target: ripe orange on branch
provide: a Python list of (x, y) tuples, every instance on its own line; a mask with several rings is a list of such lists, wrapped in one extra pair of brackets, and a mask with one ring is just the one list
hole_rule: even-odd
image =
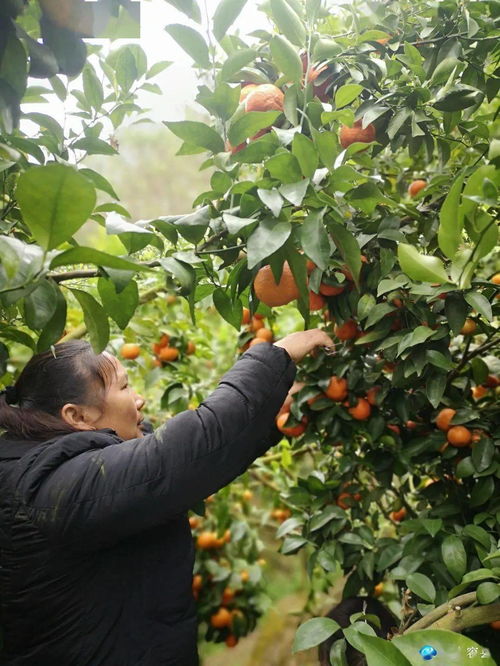
[(467, 335), (471, 335), (475, 332), (477, 327), (475, 321), (469, 318), (467, 319), (466, 319), (462, 328), (460, 331), (461, 334), (465, 336)]
[(164, 346), (166, 347), (161, 348), (159, 352), (158, 356), (160, 360), (166, 362), (176, 361), (179, 355), (179, 351), (176, 348), (168, 346)]
[(408, 193), (410, 197), (415, 197), (420, 191), (426, 187), (427, 183), (427, 181), (419, 179), (416, 179), (418, 180), (413, 181), (408, 188)]
[(328, 385), (325, 391), (325, 395), (332, 400), (340, 402), (344, 400), (347, 396), (348, 390), (347, 383), (346, 379), (342, 378), (338, 378), (337, 376), (332, 376)]
[(356, 405), (348, 409), (349, 414), (356, 420), (366, 420), (370, 417), (371, 411), (371, 407), (368, 401), (363, 398), (359, 398)]
[(259, 270), (254, 280), (253, 286), (256, 295), (259, 300), (270, 307), (278, 306), (287, 304), (299, 297), (299, 291), (296, 282), (289, 265), (288, 262), (284, 262), (283, 268), (280, 280), (277, 284), (269, 264)]
[(129, 360), (133, 360), (137, 358), (140, 354), (140, 346), (134, 343), (125, 343), (120, 350), (120, 355), (125, 359)]
[(245, 109), (247, 112), (252, 111), (265, 111), (276, 110), (283, 111), (284, 103), (284, 94), (278, 87), (272, 84), (262, 84), (257, 86), (245, 97)]
[(211, 626), (218, 629), (231, 626), (232, 620), (232, 616), (229, 610), (221, 606), (218, 611), (210, 617), (210, 622)]
[(320, 293), (325, 296), (335, 296), (341, 294), (344, 290), (344, 286), (335, 286), (326, 284), (322, 282), (319, 288)]
[(316, 311), (322, 309), (325, 305), (325, 300), (323, 296), (312, 291), (309, 291), (309, 311)]
[(287, 421), (290, 417), (290, 412), (284, 412), (277, 417), (276, 421), (276, 425), (279, 431), (288, 436), (293, 437), (297, 437), (301, 435), (305, 432), (307, 423), (307, 418), (303, 417), (301, 422), (294, 426), (286, 426)]
[(436, 425), (440, 430), (444, 431), (448, 431), (450, 427), (450, 422), (455, 415), (456, 414), (456, 410), (449, 408), (444, 408), (438, 413), (436, 420)]
[(450, 428), (447, 433), (447, 439), (449, 443), (456, 447), (465, 447), (469, 445), (472, 441), (472, 433), (468, 428), (464, 426), (458, 425)]
[(344, 341), (352, 339), (356, 337), (359, 331), (356, 322), (353, 320), (349, 320), (340, 325), (335, 325), (334, 330), (334, 335), (339, 339)]
[(362, 120), (356, 120), (352, 128), (346, 125), (342, 125), (339, 135), (340, 143), (342, 148), (346, 149), (352, 144), (358, 142), (369, 143), (375, 140), (376, 136), (376, 132), (375, 127), (372, 123), (368, 124), (366, 128), (362, 129)]

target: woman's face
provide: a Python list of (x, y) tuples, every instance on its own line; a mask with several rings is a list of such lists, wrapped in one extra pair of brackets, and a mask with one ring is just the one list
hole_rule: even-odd
[(99, 415), (92, 424), (96, 429), (105, 428), (111, 428), (124, 440), (131, 439), (144, 436), (140, 426), (143, 419), (141, 411), (146, 401), (132, 389), (128, 382), (127, 372), (121, 363), (113, 357), (116, 370), (111, 383), (107, 388), (105, 395), (103, 408), (101, 408)]

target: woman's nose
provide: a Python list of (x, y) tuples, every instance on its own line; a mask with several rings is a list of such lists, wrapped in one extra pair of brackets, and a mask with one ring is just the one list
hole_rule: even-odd
[(142, 396), (138, 395), (136, 395), (135, 401), (136, 407), (138, 411), (142, 410), (145, 404), (145, 400)]

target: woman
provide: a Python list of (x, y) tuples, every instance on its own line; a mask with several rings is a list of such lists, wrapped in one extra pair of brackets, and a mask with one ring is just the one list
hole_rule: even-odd
[(317, 346), (333, 344), (324, 332), (316, 329), (292, 334), (274, 344), (255, 345), (239, 359), (208, 398), (197, 409), (176, 415), (150, 435), (141, 432), (143, 400), (128, 384), (125, 368), (107, 352), (96, 356), (87, 343), (78, 341), (57, 345), (54, 350), (34, 357), (25, 367), (14, 387), (8, 387), (0, 398), (0, 427), (6, 431), (0, 442), (0, 591), (4, 645), (0, 663), (12, 666), (191, 666), (198, 664), (196, 644), (196, 612), (191, 590), (194, 552), (186, 510), (233, 480), (280, 438), (273, 421), (295, 377), (295, 363)]

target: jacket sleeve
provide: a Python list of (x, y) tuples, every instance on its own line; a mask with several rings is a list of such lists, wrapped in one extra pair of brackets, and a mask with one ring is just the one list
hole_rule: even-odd
[(16, 485), (17, 495), (28, 515), (49, 538), (58, 542), (89, 540), (96, 544), (110, 542), (164, 523), (226, 485), (240, 474), (277, 439), (274, 420), (294, 379), (296, 367), (284, 349), (264, 342), (246, 352), (223, 377), (214, 392), (195, 410), (188, 410), (170, 419), (153, 433), (141, 438), (83, 451), (77, 455), (65, 456), (56, 464), (49, 459), (57, 452), (58, 443), (38, 449), (38, 453), (20, 473)]

